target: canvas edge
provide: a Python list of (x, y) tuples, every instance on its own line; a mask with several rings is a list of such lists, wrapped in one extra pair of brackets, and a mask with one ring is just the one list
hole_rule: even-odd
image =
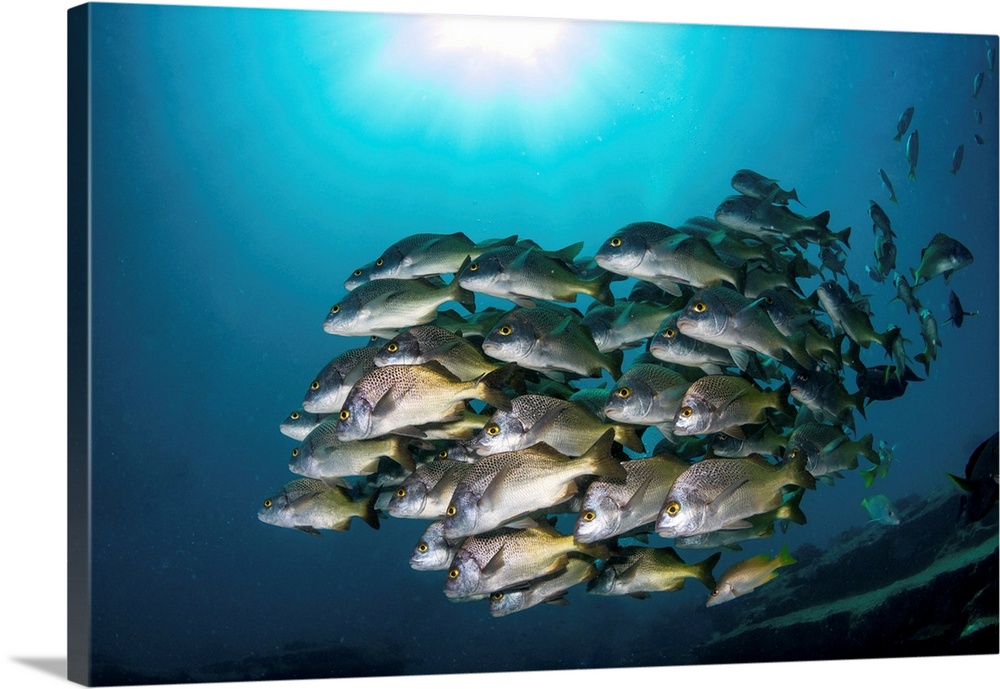
[(67, 9), (67, 381), (67, 490), (68, 494), (67, 535), (67, 680), (89, 686), (91, 675), (91, 618), (90, 459), (91, 455), (90, 362), (90, 188), (90, 35), (91, 9), (88, 4)]

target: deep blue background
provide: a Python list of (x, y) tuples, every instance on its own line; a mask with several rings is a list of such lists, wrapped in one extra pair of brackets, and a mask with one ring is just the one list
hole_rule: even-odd
[[(997, 80), (988, 77), (977, 101), (971, 97), (973, 75), (985, 68), (986, 39), (980, 36), (564, 22), (568, 41), (507, 78), (483, 71), (475, 53), (434, 54), (421, 17), (97, 4), (93, 8), (93, 551), (94, 653), (127, 667), (172, 668), (225, 658), (268, 655), (299, 640), (379, 650), (405, 662), (410, 673), (545, 667), (551, 653), (583, 668), (626, 657), (637, 664), (670, 662), (671, 652), (655, 634), (665, 616), (682, 614), (693, 629), (712, 624), (697, 585), (645, 601), (570, 593), (571, 604), (493, 620), (481, 604), (452, 604), (442, 595), (442, 573), (414, 572), (406, 560), (426, 522), (386, 519), (377, 533), (362, 525), (317, 539), (256, 520), (258, 503), (290, 479), (286, 459), (294, 442), (279, 433), (278, 424), (300, 401), (315, 373), (335, 354), (361, 341), (324, 334), (321, 323), (350, 271), (409, 233), (462, 231), (475, 239), (521, 234), (554, 249), (582, 239), (589, 255), (618, 227), (640, 219), (679, 224), (691, 215), (712, 215), (737, 168), (751, 167), (796, 188), (809, 214), (830, 210), (832, 230), (853, 226), (849, 273), (872, 296), (876, 325), (901, 324), (912, 355), (923, 349), (916, 318), (863, 274), (874, 248), (867, 201), (880, 201), (899, 236), (899, 268), (917, 265), (920, 250), (937, 231), (961, 239), (978, 259), (951, 282), (968, 310), (981, 310), (960, 329), (941, 326), (942, 347), (928, 379), (894, 402), (873, 403), (858, 430), (897, 445), (898, 465), (872, 488), (894, 499), (943, 487), (944, 472), (961, 473), (970, 450), (997, 428)], [(856, 473), (802, 502), (810, 522), (758, 547), (774, 553), (783, 544), (817, 543), (868, 518), (858, 503), (867, 492)], [(912, 104), (921, 139), (916, 181), (907, 181), (903, 144), (892, 141), (897, 115)], [(919, 295), (943, 323), (948, 289), (939, 278)], [(876, 173), (881, 166), (892, 178), (900, 203), (891, 205)], [(966, 158), (957, 177), (950, 174), (952, 150), (964, 142)]]

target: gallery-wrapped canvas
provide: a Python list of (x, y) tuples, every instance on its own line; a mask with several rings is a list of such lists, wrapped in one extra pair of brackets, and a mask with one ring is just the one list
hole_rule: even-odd
[(997, 654), (998, 204), (998, 36), (246, 8), (92, 3), (69, 10), (69, 677), (90, 686), (669, 666)]

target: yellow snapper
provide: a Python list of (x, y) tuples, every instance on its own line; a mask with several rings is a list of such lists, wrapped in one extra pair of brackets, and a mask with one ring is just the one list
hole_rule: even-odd
[(321, 480), (310, 478), (301, 478), (284, 485), (281, 492), (265, 499), (258, 513), (258, 519), (267, 524), (299, 530), (312, 535), (321, 535), (319, 529), (342, 531), (349, 530), (351, 518), (360, 518), (374, 529), (379, 529), (379, 519), (374, 507), (378, 492), (365, 499), (354, 502), (344, 489), (338, 486), (329, 486)]
[(648, 598), (651, 591), (674, 591), (682, 589), (686, 578), (695, 578), (711, 591), (716, 587), (712, 570), (721, 557), (721, 553), (716, 553), (696, 564), (686, 564), (672, 547), (656, 548), (641, 546), (628, 546), (620, 550), (607, 560), (598, 577), (588, 584), (588, 593), (600, 595), (628, 595), (638, 598)]
[(535, 579), (525, 586), (506, 591), (496, 591), (490, 595), (489, 610), (492, 617), (501, 617), (528, 609), (541, 603), (558, 604), (567, 604), (565, 596), (570, 587), (590, 581), (599, 574), (595, 565), (589, 558), (569, 557), (565, 569), (556, 575)]
[(739, 529), (753, 526), (747, 518), (778, 508), (783, 502), (782, 488), (790, 485), (814, 489), (817, 481), (805, 468), (806, 458), (801, 455), (774, 466), (758, 454), (743, 458), (706, 458), (694, 464), (676, 479), (667, 496), (656, 521), (656, 532), (661, 536), (670, 538), (714, 531), (721, 529)]
[(498, 408), (509, 409), (511, 404), (504, 394), (490, 386), (491, 376), (502, 373), (504, 369), (464, 382), (435, 361), (420, 365), (393, 365), (375, 368), (362, 376), (350, 391), (338, 416), (336, 432), (341, 441), (367, 439), (402, 430), (417, 437), (423, 436), (418, 427), (423, 424), (437, 423), (461, 419), (465, 410), (465, 400), (479, 399)]
[(484, 598), (493, 592), (507, 589), (565, 570), (571, 553), (583, 554), (595, 558), (608, 556), (607, 546), (578, 544), (571, 535), (564, 535), (546, 523), (522, 529), (504, 528), (466, 538), (455, 553), (445, 581), (445, 594), (449, 599), (466, 601)]
[(552, 508), (576, 494), (579, 489), (576, 479), (585, 476), (625, 476), (626, 472), (611, 454), (614, 431), (609, 429), (594, 444), (590, 449), (578, 458), (569, 458), (543, 443), (519, 450), (488, 455), (478, 459), (456, 487), (445, 516), (445, 537), (451, 539), (486, 532), (540, 510)]
[(775, 578), (777, 574), (776, 570), (781, 567), (797, 563), (790, 553), (786, 543), (777, 556), (772, 558), (765, 554), (758, 555), (733, 565), (724, 572), (718, 579), (715, 589), (706, 602), (706, 606), (712, 606), (727, 602), (752, 591)]

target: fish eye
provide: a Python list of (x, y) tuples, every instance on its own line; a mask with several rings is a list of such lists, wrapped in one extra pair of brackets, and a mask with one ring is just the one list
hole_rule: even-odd
[(452, 568), (448, 573), (449, 578), (451, 579), (455, 579), (459, 577), (460, 573), (460, 571), (456, 568)]
[(273, 503), (271, 499), (269, 498), (264, 500), (263, 504), (264, 508), (269, 508), (271, 507)]
[(774, 300), (772, 296), (771, 295), (767, 295), (763, 298), (769, 305), (773, 305), (774, 304)]
[(455, 515), (457, 512), (457, 508), (452, 504), (453, 505), (449, 505), (446, 511), (446, 515), (450, 517)]
[(448, 456), (448, 450), (444, 449), (446, 450), (442, 450), (438, 453), (438, 457), (442, 459), (446, 459)]
[(704, 313), (707, 309), (707, 305), (701, 301), (697, 301), (693, 306), (693, 310), (698, 313)]
[(298, 411), (294, 411), (290, 414), (290, 418), (293, 420), (297, 420), (301, 417)]
[(428, 551), (429, 547), (427, 543), (423, 542), (422, 542), (418, 544), (417, 549), (419, 552), (424, 553)]
[(799, 450), (800, 449), (796, 448), (791, 450), (788, 457), (793, 459), (797, 457), (799, 453)]
[(380, 267), (381, 266), (384, 264), (384, 260), (381, 258), (380, 258), (376, 260), (375, 265)]
[(665, 507), (665, 511), (667, 515), (672, 517), (677, 515), (680, 511), (681, 507), (677, 501), (670, 501)]
[(630, 389), (627, 387), (623, 387), (617, 390), (618, 396), (624, 399), (629, 397), (631, 393)]
[(478, 268), (478, 263), (473, 263), (468, 266), (468, 270), (471, 272), (475, 272)]
[(498, 329), (498, 333), (503, 336), (509, 336), (512, 332), (512, 328), (508, 325), (504, 324)]
[(356, 269), (353, 273), (354, 276), (359, 277), (362, 275), (362, 271), (359, 267), (359, 269)]
[(500, 427), (496, 424), (492, 424), (486, 428), (487, 434), (491, 436), (496, 436), (500, 431)]
[(809, 379), (809, 373), (804, 371), (799, 374), (799, 379), (802, 381), (808, 381)]
[(291, 455), (293, 458), (298, 456), (299, 452), (299, 448), (293, 448), (291, 452)]
[(680, 415), (685, 418), (691, 417), (693, 413), (693, 409), (689, 406), (685, 406), (680, 409)]
[(669, 339), (673, 339), (676, 335), (676, 332), (674, 328), (668, 328), (663, 331), (664, 336)]
[(596, 514), (593, 510), (589, 510), (584, 512), (582, 516), (584, 521), (588, 522), (592, 521), (596, 518)]
[(336, 303), (331, 309), (329, 313), (334, 314), (338, 313), (340, 309), (340, 305)]
[(613, 247), (619, 247), (622, 243), (622, 241), (620, 237), (614, 237), (612, 238), (611, 238), (609, 243)]
[(505, 593), (501, 592), (494, 592), (496, 593), (492, 594), (491, 599), (495, 601), (499, 601), (503, 599)]
[(339, 412), (339, 417), (341, 421), (345, 421), (350, 417), (350, 413), (349, 411), (345, 409), (346, 410), (341, 410), (340, 414)]
[(395, 353), (399, 349), (398, 344), (394, 343), (395, 342), (391, 342), (386, 346), (386, 350), (391, 353)]
[(318, 380), (314, 380), (311, 384), (310, 386), (310, 390), (315, 391), (319, 389), (320, 388), (320, 384)]
[(407, 493), (407, 492), (404, 487), (400, 487), (395, 493), (396, 497), (401, 498), (405, 497)]

